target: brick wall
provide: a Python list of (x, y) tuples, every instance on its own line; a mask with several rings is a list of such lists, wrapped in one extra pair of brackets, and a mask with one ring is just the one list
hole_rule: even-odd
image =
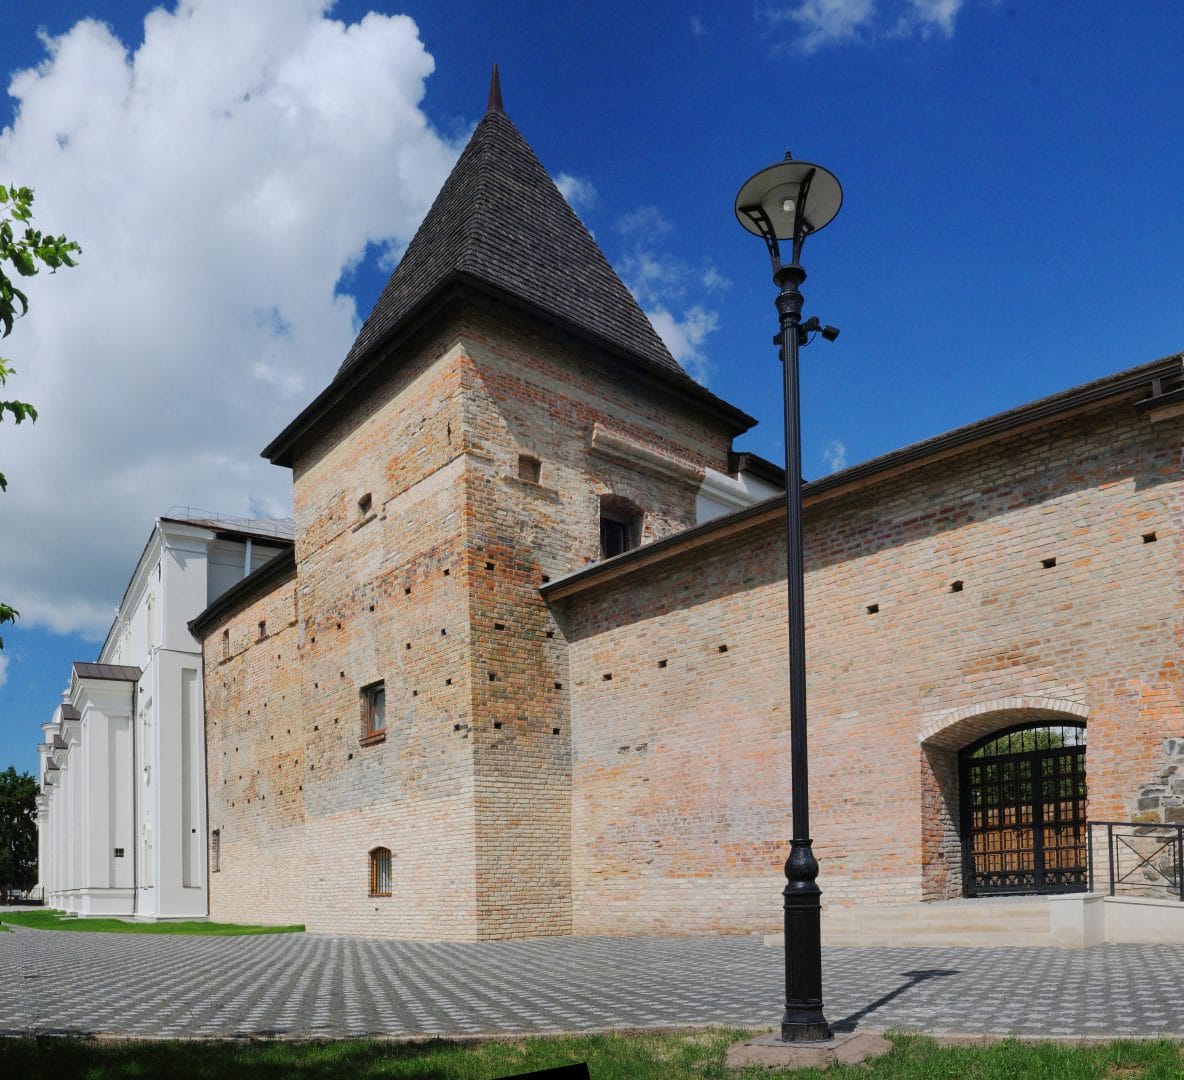
[[(204, 644), (203, 671), (206, 717), (208, 808), (209, 829), (220, 834), (218, 866), (209, 875), (210, 916), (213, 920), (286, 924), (306, 921), (305, 879), (300, 871), (304, 850), (303, 804), (304, 733), (296, 722), (300, 692), (295, 656), (298, 640), (293, 580), (289, 578), (211, 631)], [(224, 647), (223, 631), (230, 633)]]
[[(219, 802), (225, 887), (216, 891), (216, 913), (251, 910), (251, 918), (289, 921), (297, 909), (311, 930), (426, 938), (491, 938), (571, 932), (570, 719), (566, 645), (537, 589), (542, 582), (599, 558), (600, 498), (617, 496), (644, 510), (644, 541), (693, 525), (697, 478), (705, 465), (724, 469), (730, 437), (720, 423), (621, 373), (611, 360), (552, 331), (479, 307), (470, 307), (446, 327), (412, 342), (360, 401), (340, 409), (294, 455), (297, 574), (290, 651), (274, 664), (292, 691), (266, 703), (292, 758), (299, 757), (299, 802), (283, 823), (303, 845), (284, 848), (293, 887), (263, 895), (232, 874), (228, 838), (245, 832), (260, 796)], [(267, 755), (275, 731), (259, 726), (256, 699), (227, 693), (207, 702), (212, 720), (242, 733), (238, 754)], [(363, 739), (362, 688), (380, 681), (386, 690), (386, 731), (382, 740)], [(392, 851), (392, 896), (369, 894), (368, 852), (379, 845)], [(227, 620), (233, 636), (245, 633), (271, 595)], [(519, 478), (519, 457), (525, 453), (541, 462), (538, 482)], [(611, 454), (593, 443), (596, 429), (612, 435)], [(207, 658), (220, 639), (221, 624), (206, 635)], [(229, 667), (254, 664), (246, 654)], [(271, 774), (257, 767), (257, 786)]]
[[(726, 432), (660, 393), (623, 380), (606, 360), (561, 338), (485, 312), (464, 328), (473, 391), (466, 396), (465, 430), (473, 449), (468, 458), (470, 616), (473, 650), (474, 772), (478, 905), (486, 936), (571, 933), (571, 811), (569, 679), (565, 643), (537, 589), (542, 582), (598, 559), (601, 497), (622, 497), (645, 512), (642, 537), (644, 543), (693, 525), (698, 472), (706, 465), (724, 469), (730, 441)], [(643, 457), (604, 454), (592, 446), (597, 428), (675, 464), (673, 470), (654, 470)], [(522, 481), (517, 474), (520, 453), (540, 461), (539, 483)]]
[[(1075, 417), (854, 490), (808, 501), (805, 515), (812, 819), (825, 903), (904, 902), (959, 894), (956, 750), (984, 733), (1031, 719), (1087, 719), (1090, 817), (1131, 817), (1142, 788), (1162, 770), (1165, 739), (1184, 733), (1184, 689), (1177, 666), (1182, 646), (1181, 558), (1184, 553), (1180, 419), (1154, 424), (1127, 405)], [(778, 926), (781, 867), (790, 830), (787, 722), (784, 712), (784, 527), (777, 520), (588, 588), (555, 607), (570, 648), (572, 716), (573, 921), (577, 933), (765, 930)]]

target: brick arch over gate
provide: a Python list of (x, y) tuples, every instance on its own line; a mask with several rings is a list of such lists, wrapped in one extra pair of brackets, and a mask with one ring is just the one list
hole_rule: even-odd
[(930, 716), (922, 723), (918, 736), (920, 751), (922, 892), (923, 900), (955, 899), (963, 895), (959, 800), (958, 751), (975, 740), (997, 731), (1026, 724), (1077, 722), (1088, 723), (1089, 707), (1073, 700), (1033, 695), (1023, 695), (991, 700)]

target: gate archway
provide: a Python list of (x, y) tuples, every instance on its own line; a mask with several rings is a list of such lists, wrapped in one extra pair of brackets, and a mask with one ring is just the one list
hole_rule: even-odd
[(958, 752), (964, 892), (967, 896), (1084, 891), (1087, 886), (1085, 727), (1084, 723), (1042, 721), (1017, 726), (982, 737)]

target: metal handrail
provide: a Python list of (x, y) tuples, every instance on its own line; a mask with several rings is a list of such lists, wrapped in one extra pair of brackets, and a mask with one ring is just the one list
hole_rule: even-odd
[(1120, 887), (1126, 886), (1126, 891), (1163, 890), (1184, 903), (1184, 822), (1087, 821), (1087, 846), (1089, 889), (1096, 892), (1094, 845), (1095, 828), (1106, 829), (1107, 870), (1109, 895), (1116, 896)]

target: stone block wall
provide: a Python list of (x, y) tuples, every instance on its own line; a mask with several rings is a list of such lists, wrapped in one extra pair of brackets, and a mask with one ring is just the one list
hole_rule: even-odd
[[(825, 903), (905, 902), (959, 894), (957, 750), (979, 736), (1027, 720), (1086, 720), (1090, 818), (1129, 817), (1161, 758), (1164, 739), (1180, 734), (1184, 691), (1179, 673), (1184, 506), (1181, 496), (1181, 421), (1159, 422), (1122, 404), (1076, 416), (849, 490), (808, 498), (805, 516), (812, 819)], [(569, 645), (572, 693), (573, 921), (578, 933), (774, 929), (779, 919), (780, 866), (788, 837), (788, 736), (782, 693), (785, 677), (784, 527), (776, 514), (742, 533), (596, 583), (555, 606)]]

